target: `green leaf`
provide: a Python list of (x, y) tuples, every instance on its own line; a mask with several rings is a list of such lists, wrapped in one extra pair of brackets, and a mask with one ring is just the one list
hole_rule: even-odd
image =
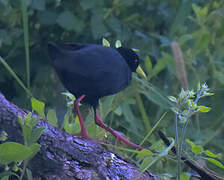
[[(113, 8), (109, 8), (111, 9), (107, 9), (107, 12), (104, 16), (104, 18), (107, 19), (105, 23), (106, 23), (106, 25), (113, 31), (117, 33), (115, 34), (120, 34), (121, 32), (121, 22), (118, 18), (114, 17), (111, 13), (113, 10)], [(107, 18), (105, 18), (107, 16), (109, 15), (109, 17)], [(119, 35), (116, 37), (119, 38)], [(116, 46), (116, 43), (115, 44)]]
[(16, 172), (19, 170), (19, 166), (18, 168), (17, 164), (14, 164), (12, 168), (13, 171)]
[(72, 93), (68, 92), (62, 92), (61, 94), (65, 96), (67, 101), (67, 107), (71, 107), (74, 106), (74, 101), (75, 103), (76, 98)]
[(24, 124), (24, 121), (22, 117), (18, 116), (17, 117), (21, 126)]
[(5, 175), (7, 176), (4, 176), (0, 179), (3, 180), (9, 180), (9, 175)]
[[(96, 122), (91, 121), (93, 122), (89, 122), (87, 125), (87, 132), (89, 133), (90, 137), (92, 137), (98, 139), (102, 139), (102, 137), (106, 137), (106, 136), (108, 137), (105, 131), (103, 128), (101, 128), (94, 123)], [(109, 133), (108, 135), (111, 136)]]
[(26, 168), (27, 179), (29, 180), (33, 180), (32, 173), (32, 171), (30, 169)]
[(121, 116), (122, 114), (122, 110), (120, 106), (119, 106), (113, 111), (116, 115)]
[[(169, 152), (175, 144), (175, 142), (173, 138), (168, 138), (171, 139), (171, 142), (169, 146), (165, 148), (163, 148), (161, 152), (160, 152), (158, 156), (153, 157), (151, 156), (146, 158), (147, 160), (146, 159), (144, 163), (144, 159), (142, 164), (141, 167), (141, 172), (144, 172), (145, 171), (150, 167), (156, 162), (165, 156), (168, 155)], [(164, 142), (160, 141), (158, 141), (160, 142), (156, 144), (160, 145), (159, 144)], [(154, 149), (156, 147), (155, 145)], [(155, 150), (158, 151), (158, 149)]]
[(75, 16), (74, 15), (71, 11), (65, 11), (61, 13), (60, 13), (56, 21), (56, 23), (62, 27), (63, 28), (69, 31), (75, 30), (73, 31), (79, 32), (83, 29), (84, 25), (84, 23), (79, 19)]
[(151, 155), (151, 157), (145, 157), (142, 162), (139, 169), (140, 169), (141, 172), (143, 172), (149, 168), (153, 165), (154, 161), (155, 157), (154, 159)]
[(31, 100), (32, 109), (36, 112), (37, 112), (38, 115), (43, 118), (45, 117), (44, 112), (45, 104), (42, 102), (32, 97)]
[(37, 18), (39, 23), (45, 25), (52, 25), (56, 23), (57, 15), (55, 12), (51, 11), (48, 9), (45, 11), (41, 11), (37, 12)]
[(34, 144), (33, 144), (29, 147), (32, 151), (32, 154), (30, 158), (36, 155), (36, 154), (40, 149), (41, 145), (40, 147), (40, 144), (36, 143)]
[(53, 109), (49, 109), (47, 115), (47, 119), (50, 123), (52, 125), (55, 127), (58, 127), (58, 121), (56, 113), (57, 112)]
[(137, 76), (133, 75), (134, 79), (140, 83), (141, 88), (139, 88), (136, 90), (140, 93), (145, 95), (147, 99), (148, 99), (161, 107), (165, 109), (169, 109), (172, 105), (173, 106), (175, 105), (167, 98), (167, 94), (166, 96), (165, 93), (155, 86), (147, 81), (143, 79), (138, 78)]
[(147, 149), (144, 149), (142, 150), (138, 153), (137, 158), (142, 158), (148, 156), (150, 157), (151, 156), (155, 155), (153, 152)]
[(172, 107), (171, 110), (176, 114), (180, 114), (179, 109), (180, 108)]
[(9, 176), (6, 176), (1, 179), (2, 180), (9, 180)]
[(135, 115), (134, 115), (132, 110), (131, 109), (130, 105), (125, 103), (124, 103), (122, 104), (121, 105), (122, 113), (124, 116), (126, 120), (130, 125), (129, 129), (128, 130), (130, 131), (137, 132), (138, 126), (140, 124), (135, 124), (133, 123), (135, 119)]
[(18, 143), (12, 142), (7, 142), (0, 145), (0, 164), (8, 164), (12, 162), (18, 162), (29, 158), (32, 154), (32, 150), (30, 148)]
[(196, 15), (199, 14), (200, 8), (201, 7), (197, 6), (194, 2), (192, 5), (192, 8), (194, 12)]
[(152, 72), (152, 64), (151, 60), (149, 56), (146, 56), (144, 60), (145, 63), (145, 67), (148, 74), (151, 74)]
[(197, 108), (198, 108), (200, 112), (204, 112), (205, 113), (210, 111), (212, 109), (210, 107), (202, 106), (197, 106)]
[(150, 148), (150, 150), (154, 151), (159, 152), (163, 151), (166, 146), (164, 144), (162, 140), (158, 140), (160, 141), (156, 141), (155, 144), (154, 142)]
[(199, 154), (203, 152), (203, 147), (195, 145), (193, 142), (188, 139), (186, 139), (186, 141), (191, 147), (192, 152), (196, 153), (194, 154)]
[(131, 50), (133, 50), (135, 52), (139, 52), (140, 50), (135, 48), (131, 48)]
[(81, 6), (83, 9), (83, 10), (87, 10), (93, 8), (94, 8), (95, 4), (96, 3), (92, 0), (82, 0), (79, 2)]
[(215, 71), (214, 74), (215, 77), (219, 82), (220, 83), (223, 85), (224, 85), (224, 73), (220, 71)]
[[(11, 171), (9, 171), (9, 167), (7, 168), (6, 169), (7, 165), (5, 165), (5, 171), (2, 173), (0, 173), (0, 180), (8, 180), (10, 176), (14, 176), (18, 178), (16, 179), (19, 179), (19, 176), (15, 173)], [(12, 179), (11, 177), (10, 179)]]
[[(24, 124), (21, 125), (27, 124), (30, 124), (32, 120), (32, 113), (30, 111), (24, 118)], [(21, 121), (21, 120), (20, 119), (20, 121)], [(23, 121), (23, 120), (22, 119), (22, 121)]]
[(104, 38), (102, 40), (103, 47), (104, 46), (110, 47), (110, 44), (108, 40)]
[(219, 158), (219, 155), (217, 154), (215, 154), (209, 150), (205, 150), (207, 151), (204, 151), (204, 154), (210, 157), (215, 158)]
[(32, 144), (37, 142), (37, 140), (38, 140), (45, 129), (45, 127), (37, 127), (39, 128), (35, 128), (32, 132), (29, 143), (28, 145), (32, 145)]
[(125, 7), (132, 6), (135, 2), (135, 0), (130, 0), (126, 1), (121, 1), (122, 5), (127, 6)]
[(32, 117), (32, 113), (30, 111), (24, 118), (24, 122), (23, 124), (23, 119), (21, 118), (19, 118), (19, 121), (22, 123), (20, 123), (23, 128), (24, 125), (29, 126), (30, 126), (31, 129), (36, 125), (39, 119), (36, 117)]
[(80, 131), (80, 126), (78, 118), (78, 116), (76, 116), (74, 121), (72, 122), (69, 121), (70, 118), (73, 118), (69, 116), (71, 115), (70, 114), (68, 111), (65, 115), (64, 120), (64, 128), (67, 133), (71, 134), (78, 133), (76, 132)]
[(115, 99), (115, 95), (113, 95), (105, 97), (101, 107), (102, 107), (103, 120), (104, 119), (105, 119), (108, 114), (112, 111), (112, 107), (114, 99)]
[(220, 162), (217, 160), (210, 158), (205, 158), (206, 160), (219, 167), (223, 169), (224, 169), (224, 165)]
[(96, 12), (95, 14), (91, 16), (91, 20), (90, 25), (91, 23), (91, 28), (92, 34), (94, 39), (99, 39), (103, 37), (107, 31), (107, 29), (105, 25), (104, 26), (103, 13), (99, 12), (98, 13)]
[(31, 136), (32, 128), (30, 125), (26, 124), (25, 123), (22, 127), (24, 140), (25, 144), (28, 145), (30, 141)]
[(191, 175), (185, 172), (181, 174), (181, 180), (190, 180)]
[(177, 103), (177, 99), (173, 96), (168, 96), (168, 99), (173, 102)]
[(8, 137), (8, 134), (4, 131), (2, 131), (0, 135), (0, 141), (6, 141)]
[(178, 42), (179, 46), (182, 46), (183, 45), (188, 41), (193, 39), (193, 36), (190, 34), (185, 34), (183, 35), (179, 38), (177, 42)]
[(206, 47), (207, 49), (211, 40), (211, 36), (210, 32), (204, 29), (199, 31), (198, 31), (193, 34), (194, 39), (196, 39), (195, 48), (194, 46), (193, 56), (195, 56), (206, 49)]
[(179, 96), (180, 100), (184, 100), (182, 99), (186, 98), (187, 94), (184, 90), (185, 89), (181, 88), (181, 93), (180, 91)]
[(175, 19), (172, 19), (172, 23), (173, 22), (170, 29), (169, 36), (169, 37), (173, 38), (178, 31), (180, 31), (180, 29), (184, 28), (184, 24), (188, 18), (189, 14), (190, 16), (191, 10), (192, 0), (187, 0), (189, 1), (181, 1), (180, 6), (177, 10), (176, 8), (175, 14), (176, 13)]
[(174, 139), (172, 138), (168, 138), (172, 140), (171, 141), (170, 145), (162, 150), (159, 154), (160, 158), (161, 157), (168, 155), (168, 154), (173, 147), (174, 147), (175, 143)]
[(116, 48), (118, 48), (122, 46), (122, 45), (120, 40), (116, 40), (115, 45)]
[(32, 117), (32, 118), (29, 124), (32, 128), (36, 125), (39, 120), (39, 118), (37, 117)]
[(205, 18), (208, 13), (208, 8), (206, 6), (202, 8), (196, 5), (197, 4), (192, 4), (192, 9), (193, 7), (194, 12), (196, 15), (200, 23), (201, 22), (205, 19)]
[(192, 99), (187, 98), (186, 101), (189, 107), (192, 107), (194, 110), (198, 108), (198, 107), (194, 102)]
[(161, 71), (165, 69), (166, 66), (172, 62), (174, 62), (173, 59), (174, 58), (169, 55), (164, 53), (163, 52), (163, 57), (159, 59), (157, 63), (152, 70), (152, 76), (154, 76), (161, 72)]
[(71, 93), (67, 91), (65, 92), (60, 93), (65, 96), (69, 99), (73, 101), (74, 101), (76, 100), (75, 96)]
[(34, 9), (43, 11), (44, 9), (45, 11), (45, 2), (47, 1), (43, 0), (37, 0), (39, 1), (35, 0), (31, 0), (31, 7)]

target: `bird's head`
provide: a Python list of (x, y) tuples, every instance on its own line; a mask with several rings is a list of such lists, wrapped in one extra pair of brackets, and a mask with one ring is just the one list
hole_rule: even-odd
[(131, 49), (126, 48), (122, 47), (118, 47), (120, 48), (117, 48), (117, 50), (122, 56), (126, 61), (132, 72), (136, 72), (136, 70), (139, 64), (139, 58), (137, 54)]
[(144, 72), (139, 64), (139, 58), (135, 51), (134, 50), (122, 47), (118, 47), (120, 48), (117, 48), (117, 50), (122, 56), (126, 61), (132, 72), (136, 72), (142, 77), (146, 79), (147, 79), (147, 78)]

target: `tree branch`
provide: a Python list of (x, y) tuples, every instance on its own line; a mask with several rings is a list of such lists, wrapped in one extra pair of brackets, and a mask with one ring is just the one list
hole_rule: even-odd
[[(119, 180), (128, 180), (132, 179), (145, 180), (153, 180), (157, 178), (148, 172), (141, 174), (135, 164), (128, 162), (119, 156), (93, 141), (72, 136), (55, 128), (45, 120), (39, 120), (37, 127), (43, 126), (46, 128), (38, 141), (41, 146), (40, 150), (34, 158), (29, 163), (28, 167), (32, 172), (34, 177), (40, 178), (46, 180), (56, 180), (62, 179), (66, 180), (75, 179), (83, 179), (88, 180), (92, 179), (97, 180), (108, 179)], [(18, 120), (17, 116), (24, 117), (27, 113), (15, 105), (6, 100), (4, 96), (0, 93), (0, 132), (4, 130), (8, 135), (7, 141), (13, 141), (21, 143), (23, 142), (22, 132)]]

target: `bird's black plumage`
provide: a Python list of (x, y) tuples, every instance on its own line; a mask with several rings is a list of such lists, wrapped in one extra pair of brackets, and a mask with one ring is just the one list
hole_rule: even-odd
[(139, 63), (139, 59), (135, 52), (130, 49), (127, 49), (122, 47), (115, 49), (107, 47), (101, 45), (89, 44), (60, 44), (49, 43), (48, 46), (49, 55), (52, 61), (52, 65), (53, 65), (59, 77), (66, 88), (68, 90), (75, 95), (77, 99), (74, 104), (78, 115), (81, 129), (81, 132), (77, 135), (90, 139), (82, 118), (79, 107), (79, 103), (83, 100), (93, 106), (95, 114), (95, 120), (96, 124), (108, 131), (120, 140), (129, 145), (138, 149), (142, 149), (142, 147), (135, 144), (125, 138), (119, 133), (106, 125), (100, 118), (97, 112), (97, 107), (99, 98), (116, 93), (122, 90), (128, 86), (131, 80), (132, 72), (135, 72), (137, 68)]
[(122, 48), (115, 49), (108, 47), (100, 45), (90, 44), (59, 44), (49, 43), (48, 46), (49, 55), (52, 61), (52, 63), (59, 77), (66, 88), (77, 97), (79, 97), (84, 94), (86, 95), (84, 101), (95, 107), (98, 105), (99, 98), (116, 93), (122, 90), (128, 86), (131, 80), (131, 72), (136, 71), (139, 61), (138, 57), (135, 52), (130, 49)]

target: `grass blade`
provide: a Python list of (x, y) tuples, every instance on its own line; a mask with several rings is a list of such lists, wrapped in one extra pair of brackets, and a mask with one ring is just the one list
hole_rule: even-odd
[(27, 12), (28, 2), (27, 0), (21, 0), (21, 7), (23, 23), (24, 35), (24, 44), (25, 48), (26, 62), (26, 68), (27, 82), (27, 86), (29, 90), (30, 88), (30, 62), (29, 45), (29, 39), (28, 22), (28, 16)]
[(27, 88), (26, 87), (24, 84), (16, 74), (7, 63), (0, 55), (0, 61), (7, 70), (14, 78), (19, 84), (26, 92), (29, 96), (33, 96), (32, 95), (29, 89)]

